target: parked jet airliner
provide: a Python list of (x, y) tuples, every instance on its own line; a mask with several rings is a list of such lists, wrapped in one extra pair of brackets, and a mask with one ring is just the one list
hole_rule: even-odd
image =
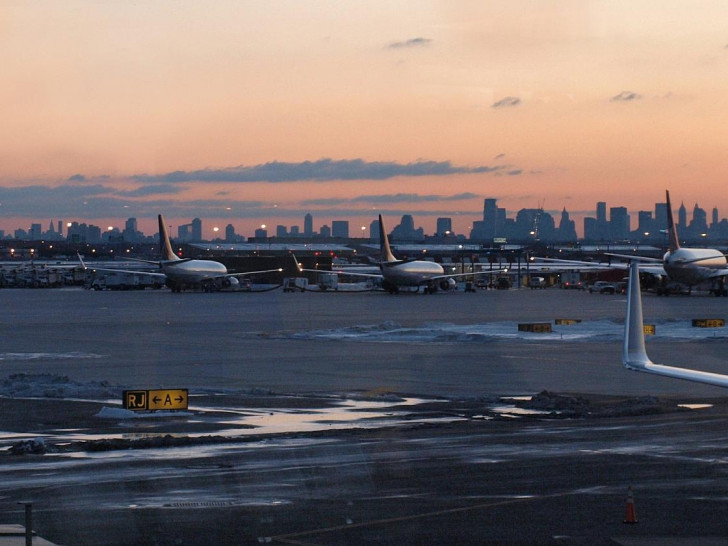
[[(667, 219), (667, 229), (669, 241), (668, 249), (661, 260), (662, 266), (641, 265), (641, 271), (659, 276), (665, 275), (672, 281), (684, 284), (690, 287), (712, 279), (718, 281), (718, 287), (713, 290), (716, 295), (728, 296), (728, 291), (725, 286), (725, 279), (728, 274), (728, 262), (725, 255), (717, 249), (681, 247), (679, 241), (672, 211), (669, 193), (666, 189)], [(613, 256), (631, 259), (638, 259), (644, 262), (659, 262), (660, 260), (653, 258), (637, 257), (618, 254), (608, 254)]]
[(439, 290), (447, 291), (455, 289), (457, 285), (456, 278), (469, 278), (503, 272), (502, 269), (477, 272), (450, 274), (445, 273), (443, 268), (439, 263), (423, 260), (399, 260), (393, 255), (381, 214), (379, 216), (380, 254), (380, 260), (379, 264), (380, 274), (355, 272), (348, 269), (344, 270), (333, 270), (339, 273), (345, 273), (346, 275), (381, 279), (383, 288), (393, 294), (398, 293), (401, 288), (417, 288), (424, 287), (425, 293), (433, 293)]
[(628, 288), (627, 311), (623, 343), (623, 355), (622, 360), (625, 367), (631, 370), (644, 372), (723, 387), (728, 387), (728, 375), (707, 372), (685, 368), (662, 365), (653, 363), (646, 353), (644, 336), (641, 292), (639, 278), (640, 267), (638, 261), (631, 261), (630, 266), (630, 271)]
[[(679, 241), (671, 207), (669, 191), (666, 189), (667, 213), (667, 228), (669, 240), (668, 248), (662, 259), (613, 253), (606, 253), (606, 255), (629, 260), (638, 260), (645, 263), (639, 267), (641, 271), (659, 277), (666, 277), (670, 280), (691, 287), (712, 279), (717, 282), (712, 291), (718, 296), (728, 296), (728, 289), (726, 289), (726, 277), (728, 273), (728, 261), (723, 253), (716, 249), (681, 247)], [(607, 267), (618, 269), (625, 269), (629, 266), (623, 264), (612, 264)], [(592, 262), (567, 261), (566, 263), (581, 263), (595, 267), (600, 265)], [(555, 262), (562, 262), (562, 260), (549, 259)]]
[[(174, 292), (179, 292), (185, 289), (201, 289), (210, 291), (223, 289), (236, 290), (239, 286), (238, 277), (245, 277), (258, 274), (277, 272), (283, 272), (282, 268), (269, 270), (238, 273), (229, 273), (225, 265), (213, 260), (203, 260), (179, 257), (173, 251), (164, 220), (161, 213), (158, 217), (161, 254), (161, 260), (157, 261), (145, 260), (137, 258), (128, 258), (134, 260), (157, 265), (161, 269), (161, 273), (137, 272), (141, 274), (159, 276), (164, 277), (166, 285)], [(101, 271), (109, 271), (104, 269), (92, 268)], [(86, 266), (81, 260), (82, 265), (86, 270)]]

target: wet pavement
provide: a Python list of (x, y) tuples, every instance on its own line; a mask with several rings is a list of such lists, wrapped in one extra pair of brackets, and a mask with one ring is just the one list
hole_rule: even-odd
[[(2, 291), (9, 313), (0, 319), (9, 336), (0, 350), (0, 364), (7, 375), (26, 374), (0, 383), (0, 436), (4, 447), (39, 437), (46, 446), (66, 445), (42, 454), (0, 455), (0, 488), (7, 523), (22, 523), (18, 499), (34, 499), (38, 533), (58, 544), (118, 545), (229, 544), (614, 544), (652, 537), (716, 539), (728, 535), (726, 403), (722, 389), (629, 372), (620, 367), (619, 324), (624, 312), (624, 298), (553, 290), (391, 297), (381, 294), (237, 294), (97, 293), (78, 291)], [(728, 374), (725, 339), (721, 330), (690, 340), (694, 332), (671, 334), (692, 318), (721, 316), (723, 298), (646, 298), (645, 309), (669, 334), (647, 343), (654, 360), (667, 364), (688, 363)], [(175, 417), (130, 419), (116, 414), (122, 389), (127, 388), (190, 388), (191, 410)], [(556, 316), (581, 318), (589, 340), (506, 337), (497, 332), (523, 320), (553, 320)], [(512, 396), (531, 396), (545, 389), (571, 397), (566, 413), (554, 406), (513, 409)], [(625, 495), (632, 485), (639, 524), (624, 525)], [(101, 439), (122, 441), (103, 452), (90, 447)], [(678, 409), (678, 404), (700, 404), (699, 409)], [(370, 339), (351, 340), (351, 333)]]

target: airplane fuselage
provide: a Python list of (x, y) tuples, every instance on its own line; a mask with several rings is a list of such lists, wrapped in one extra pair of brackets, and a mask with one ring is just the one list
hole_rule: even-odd
[(718, 251), (713, 249), (679, 248), (665, 254), (663, 258), (663, 267), (670, 279), (691, 286), (698, 284), (715, 276), (716, 270), (725, 269), (727, 264), (726, 257)]
[[(187, 260), (189, 261), (172, 262), (162, 263), (162, 270), (167, 278), (167, 284), (171, 287), (183, 288), (187, 286), (199, 286), (205, 283), (209, 279), (219, 279), (228, 273), (227, 268), (221, 263), (209, 260)], [(225, 277), (224, 280), (227, 285), (237, 284), (237, 280), (233, 277)]]
[(381, 270), (384, 280), (389, 282), (397, 286), (418, 286), (423, 284), (433, 277), (444, 275), (444, 270), (440, 264), (433, 262), (417, 260), (409, 262), (389, 263), (385, 262), (381, 264)]

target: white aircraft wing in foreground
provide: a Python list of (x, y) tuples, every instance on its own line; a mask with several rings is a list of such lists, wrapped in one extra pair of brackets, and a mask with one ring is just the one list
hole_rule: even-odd
[(626, 368), (632, 370), (724, 387), (728, 387), (728, 375), (718, 374), (685, 368), (656, 364), (651, 361), (646, 352), (644, 336), (641, 292), (639, 278), (640, 265), (634, 260), (630, 265), (627, 306), (623, 346), (623, 363)]

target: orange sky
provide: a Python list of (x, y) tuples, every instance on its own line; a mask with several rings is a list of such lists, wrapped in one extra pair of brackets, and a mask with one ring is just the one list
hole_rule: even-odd
[[(305, 2), (186, 1), (118, 2), (13, 0), (0, 4), (0, 101), (4, 113), (0, 138), (0, 228), (7, 232), (39, 222), (78, 220), (103, 226), (134, 215), (143, 231), (152, 234), (159, 211), (176, 223), (200, 216), (207, 225), (226, 221), (248, 236), (260, 224), (302, 225), (303, 214), (313, 212), (316, 228), (335, 219), (349, 219), (353, 230), (383, 212), (390, 224), (407, 211), (431, 234), (437, 216), (453, 216), (456, 231), (465, 233), (481, 213), (483, 197), (496, 197), (511, 217), (522, 207), (571, 210), (581, 232), (581, 216), (592, 213), (598, 199), (631, 211), (651, 210), (669, 188), (675, 201), (728, 213), (728, 198), (724, 189), (728, 152), (728, 4), (722, 2), (457, 1)], [(396, 174), (351, 180), (342, 162), (341, 179), (297, 178), (297, 166), (325, 158), (343, 162), (359, 159), (366, 165), (405, 166), (422, 160), (454, 166), (448, 174)], [(225, 172), (237, 167), (253, 168), (275, 162), (289, 165), (286, 182), (169, 180), (168, 173)], [(337, 199), (336, 205), (313, 206), (310, 200)], [(409, 194), (410, 198), (388, 202), (386, 196)]]

